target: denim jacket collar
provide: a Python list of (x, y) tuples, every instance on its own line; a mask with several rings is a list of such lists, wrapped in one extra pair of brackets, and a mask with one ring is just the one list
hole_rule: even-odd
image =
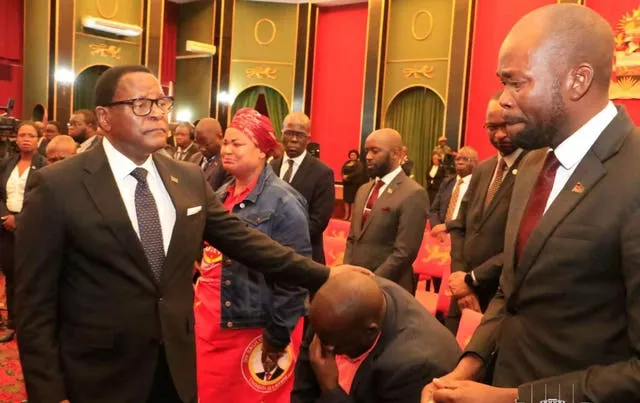
[[(244, 200), (244, 202), (250, 202), (253, 204), (255, 204), (258, 198), (263, 191), (266, 183), (272, 178), (275, 174), (270, 164), (266, 164), (259, 177), (255, 187), (247, 196)], [(223, 202), (228, 196), (228, 189), (230, 185), (235, 183), (235, 178), (229, 182), (219, 189), (217, 193), (220, 197)]]

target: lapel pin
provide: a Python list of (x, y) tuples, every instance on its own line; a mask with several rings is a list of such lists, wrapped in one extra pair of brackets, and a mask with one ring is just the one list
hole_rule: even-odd
[(392, 194), (393, 192), (393, 191), (390, 187), (387, 191), (387, 193)]
[(513, 175), (517, 175), (518, 171), (517, 169), (513, 169), (512, 172)]
[(573, 187), (572, 192), (580, 194), (583, 193), (584, 189), (584, 186), (579, 182)]
[(174, 177), (175, 176), (170, 176), (171, 181), (175, 183), (178, 183), (179, 182), (178, 178)]

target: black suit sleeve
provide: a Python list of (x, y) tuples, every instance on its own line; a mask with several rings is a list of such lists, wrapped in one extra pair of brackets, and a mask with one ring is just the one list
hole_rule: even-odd
[(575, 396), (575, 402), (589, 401), (601, 403), (640, 402), (640, 268), (640, 211), (636, 210), (632, 216), (625, 220), (625, 224), (620, 233), (621, 245), (620, 261), (622, 266), (622, 276), (626, 289), (626, 312), (620, 312), (627, 317), (627, 336), (631, 347), (628, 360), (605, 365), (594, 366), (578, 371), (521, 385), (519, 389), (520, 399), (528, 402), (533, 395), (533, 401), (537, 402), (545, 399), (545, 390), (562, 390), (561, 398), (570, 401)]
[(499, 288), (496, 294), (489, 304), (487, 309), (483, 316), (482, 321), (474, 333), (472, 338), (467, 346), (465, 350), (465, 354), (470, 353), (481, 358), (485, 366), (489, 365), (496, 350), (497, 340), (504, 315), (506, 302), (502, 290)]
[(465, 193), (460, 205), (458, 215), (455, 220), (452, 220), (445, 223), (447, 232), (450, 234), (451, 242), (451, 268), (452, 272), (459, 271), (467, 271), (468, 269), (463, 255), (464, 241), (466, 233), (466, 222), (474, 195), (477, 190), (480, 175), (477, 173), (472, 176), (468, 189)]
[(206, 192), (207, 214), (204, 232), (204, 239), (224, 254), (237, 261), (260, 272), (272, 280), (305, 287), (311, 290), (316, 290), (325, 282), (329, 274), (328, 268), (298, 254), (291, 249), (283, 246), (274, 241), (262, 232), (249, 228), (233, 214), (229, 214), (224, 208), (202, 175), (202, 182)]
[(40, 172), (34, 171), (29, 177), (25, 194), (25, 201), (16, 234), (16, 299), (18, 346), (29, 400), (35, 402), (58, 402), (67, 399), (59, 358), (59, 348), (57, 338), (58, 279), (62, 269), (65, 233), (62, 216), (55, 202), (58, 198), (52, 197), (52, 193)]
[(323, 170), (322, 174), (318, 179), (313, 190), (313, 195), (309, 203), (309, 228), (310, 236), (312, 240), (322, 235), (328, 224), (333, 212), (335, 203), (335, 193), (334, 176), (332, 170)]

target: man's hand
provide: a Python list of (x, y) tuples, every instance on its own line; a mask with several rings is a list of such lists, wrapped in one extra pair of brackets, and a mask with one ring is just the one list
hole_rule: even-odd
[(461, 310), (466, 309), (470, 309), (479, 313), (482, 313), (478, 298), (475, 294), (471, 294), (458, 299), (457, 302), (460, 309)]
[(431, 229), (431, 235), (435, 237), (439, 236), (437, 235), (442, 233), (446, 233), (446, 225), (444, 224), (438, 224)]
[(278, 360), (282, 357), (284, 353), (284, 349), (277, 348), (271, 345), (263, 338), (263, 342), (261, 358), (262, 363), (264, 368), (274, 368), (277, 364)]
[[(484, 370), (484, 366), (482, 361), (478, 358), (471, 355), (467, 355), (461, 359), (456, 368), (451, 372), (438, 379), (441, 381), (469, 380), (478, 379), (482, 376)], [(423, 388), (422, 394), (421, 403), (433, 403), (432, 397), (434, 392), (439, 389), (436, 384), (436, 379)]]
[(2, 217), (3, 223), (2, 221), (2, 226), (7, 230), (13, 232), (15, 231), (16, 227), (15, 220), (15, 216), (13, 215), (9, 215)]
[(309, 349), (309, 355), (312, 368), (316, 376), (316, 379), (323, 393), (325, 393), (339, 386), (338, 377), (338, 370), (335, 358), (335, 354), (332, 347), (323, 346), (317, 335), (315, 334)]
[(512, 403), (516, 401), (518, 396), (518, 389), (512, 389), (498, 388), (470, 381), (453, 381), (449, 380), (435, 379), (433, 383), (437, 387), (430, 400), (424, 400), (424, 395), (421, 403)]
[(331, 267), (330, 272), (330, 277), (334, 276), (350, 271), (354, 271), (365, 275), (374, 276), (373, 272), (368, 269), (358, 266), (345, 264)]
[(472, 294), (473, 292), (465, 282), (466, 273), (461, 271), (450, 273), (448, 285), (452, 296), (456, 298), (461, 298), (468, 295)]

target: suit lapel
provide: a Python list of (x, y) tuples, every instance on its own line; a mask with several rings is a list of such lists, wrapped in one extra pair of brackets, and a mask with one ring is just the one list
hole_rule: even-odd
[(311, 158), (315, 158), (308, 153), (307, 154), (301, 163), (292, 180), (290, 184), (295, 188), (298, 189), (301, 182), (303, 182), (306, 175), (312, 163)]
[[(518, 172), (518, 167), (521, 160), (526, 154), (526, 151), (522, 151), (521, 153), (513, 164), (509, 169), (500, 187), (496, 193), (493, 199), (482, 216), (482, 224), (489, 218), (493, 212), (498, 204), (501, 198), (505, 196), (509, 191), (512, 191), (516, 176)], [(497, 166), (497, 159), (496, 164)], [(486, 191), (485, 196), (486, 198)]]
[(280, 177), (280, 173), (282, 165), (284, 159), (283, 158), (279, 158), (279, 159), (273, 161), (273, 165), (272, 166), (276, 175), (279, 177)]
[[(402, 170), (392, 181), (381, 194), (379, 194), (378, 198), (372, 209), (366, 222), (364, 226), (360, 232), (359, 236), (360, 238), (370, 225), (373, 220), (374, 215), (381, 213), (382, 206), (393, 194), (396, 190), (399, 185), (407, 178), (403, 171)], [(364, 203), (368, 200), (369, 194), (371, 192), (368, 192)], [(371, 183), (375, 184), (375, 181)]]
[(627, 136), (633, 131), (633, 124), (623, 108), (619, 108), (618, 114), (598, 138), (592, 147), (583, 158), (566, 184), (532, 232), (525, 247), (516, 271), (514, 290), (515, 293), (534, 263), (545, 243), (557, 227), (571, 212), (581, 200), (585, 198), (601, 179), (605, 176), (606, 172), (603, 163), (619, 150)]
[(119, 241), (138, 267), (143, 268), (146, 274), (153, 280), (153, 274), (148, 263), (142, 246), (129, 218), (128, 214), (107, 159), (101, 144), (89, 151), (90, 155), (85, 166), (86, 175), (84, 179), (84, 184), (89, 194), (113, 235)]
[(371, 181), (361, 187), (367, 189), (362, 192), (358, 191), (356, 195), (356, 199), (353, 206), (354, 212), (353, 216), (352, 223), (353, 228), (357, 230), (356, 239), (359, 239), (363, 231), (362, 225), (362, 221), (364, 212), (365, 205), (368, 199), (368, 197), (376, 181)]
[(517, 238), (521, 222), (528, 203), (529, 198), (542, 167), (547, 154), (548, 149), (544, 149), (531, 152), (524, 168), (520, 170), (515, 181), (512, 198), (511, 199), (505, 235), (505, 240), (504, 253), (505, 259), (512, 259), (504, 262), (503, 276), (505, 280), (504, 283), (501, 281), (505, 295), (509, 295), (514, 284), (513, 279), (515, 272), (514, 264), (515, 260)]
[[(484, 211), (484, 204), (488, 191), (490, 185), (494, 175), (498, 160), (498, 156), (494, 156), (490, 165), (486, 167), (486, 172), (481, 173), (479, 172), (474, 172), (474, 175), (480, 175), (480, 179), (477, 184), (479, 193), (478, 195), (479, 197), (478, 202)], [(481, 214), (482, 221), (483, 223), (485, 218), (489, 213), (491, 208), (493, 204), (493, 200), (488, 207), (486, 211)], [(494, 201), (497, 197), (497, 193), (494, 197)]]
[(183, 188), (184, 184), (184, 180), (181, 181), (180, 172), (176, 172), (170, 165), (169, 160), (154, 154), (154, 162), (166, 189), (173, 203), (175, 210), (176, 218), (166, 258), (163, 265), (161, 281), (167, 277), (167, 268), (177, 268), (182, 269), (178, 261), (183, 250), (179, 242), (183, 239), (183, 234), (187, 233), (188, 229), (186, 225), (186, 212), (188, 207), (188, 202), (184, 196), (185, 192)]

